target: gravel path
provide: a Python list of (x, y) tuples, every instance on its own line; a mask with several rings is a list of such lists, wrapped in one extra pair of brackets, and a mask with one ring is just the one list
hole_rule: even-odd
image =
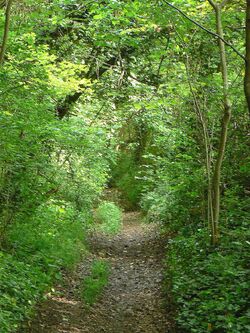
[[(92, 234), (89, 240), (91, 253), (78, 268), (77, 272), (67, 280), (66, 286), (58, 288), (60, 292), (50, 296), (48, 300), (42, 304), (39, 313), (29, 328), (21, 332), (38, 333), (144, 333), (169, 333), (173, 332), (167, 313), (164, 307), (164, 299), (161, 288), (163, 276), (162, 271), (162, 261), (164, 254), (164, 242), (156, 225), (146, 225), (142, 223), (139, 213), (124, 213), (123, 229), (118, 235), (111, 237), (98, 234)], [(91, 308), (87, 308), (79, 299), (76, 292), (79, 287), (79, 282), (89, 273), (92, 262), (97, 259), (106, 260), (112, 269), (108, 284), (99, 299)]]

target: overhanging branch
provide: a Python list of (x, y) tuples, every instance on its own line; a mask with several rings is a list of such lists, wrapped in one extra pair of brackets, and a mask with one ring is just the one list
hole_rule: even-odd
[(204, 31), (216, 38), (219, 39), (224, 42), (224, 44), (231, 48), (235, 53), (245, 61), (246, 61), (246, 59), (244, 55), (243, 55), (230, 43), (216, 33), (208, 29), (202, 25), (191, 18), (183, 11), (174, 5), (169, 2), (165, 0), (162, 1), (167, 4), (170, 7), (174, 9), (181, 14), (181, 15)]

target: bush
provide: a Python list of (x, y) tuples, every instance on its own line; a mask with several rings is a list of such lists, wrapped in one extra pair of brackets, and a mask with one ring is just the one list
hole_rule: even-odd
[(55, 269), (60, 269), (61, 267), (72, 268), (79, 259), (84, 249), (84, 234), (83, 225), (79, 219), (77, 219), (76, 213), (73, 208), (62, 203), (60, 204), (50, 203), (50, 205), (43, 205), (37, 210), (36, 215), (32, 217), (32, 221), (27, 220), (27, 221), (14, 224), (12, 228), (9, 229), (8, 236), (8, 244), (14, 249), (16, 257), (22, 260), (28, 259), (29, 263), (34, 263), (42, 266), (47, 271)]
[(206, 185), (204, 181), (205, 170), (201, 167), (193, 160), (192, 156), (184, 155), (183, 160), (176, 158), (176, 160), (171, 162), (164, 157), (159, 157), (155, 163), (157, 167), (155, 172), (149, 168), (147, 172), (150, 186), (145, 185), (145, 190), (141, 202), (141, 207), (147, 214), (148, 219), (154, 221), (162, 221), (170, 232), (182, 232), (188, 234), (192, 234), (197, 228), (197, 226), (202, 225), (201, 220), (204, 216), (204, 204), (202, 200), (204, 199), (204, 190)]
[(105, 233), (112, 234), (119, 232), (122, 222), (122, 213), (121, 209), (112, 202), (102, 202), (96, 211), (96, 219), (99, 224), (97, 228), (99, 230)]
[(96, 260), (92, 265), (91, 274), (82, 281), (81, 290), (81, 295), (84, 301), (89, 305), (90, 305), (94, 304), (108, 282), (109, 272), (110, 272), (108, 264), (104, 261)]
[(22, 222), (20, 215), (19, 220), (8, 229), (6, 241), (8, 245), (8, 249), (11, 254), (0, 252), (0, 329), (1, 333), (14, 333), (19, 326), (21, 321), (32, 315), (35, 304), (57, 279), (61, 278), (60, 270), (64, 268), (71, 269), (78, 262), (84, 250), (84, 233), (82, 221), (77, 218), (75, 210), (69, 205), (50, 202), (39, 207), (33, 217)]
[(46, 274), (41, 268), (16, 259), (12, 256), (6, 253), (0, 252), (0, 321), (1, 333), (13, 333), (18, 328), (20, 321), (31, 315), (34, 305), (51, 283), (51, 276)]
[(168, 288), (170, 289), (177, 308), (177, 323), (182, 331), (198, 333), (204, 332), (225, 333), (241, 333), (249, 331), (250, 327), (249, 322), (248, 301), (249, 281), (248, 279), (249, 269), (247, 268), (249, 244), (246, 230), (225, 236), (219, 248), (215, 251), (211, 249), (207, 242), (204, 242), (205, 238), (204, 232), (200, 232), (190, 238), (178, 237), (171, 242), (168, 257), (168, 269), (167, 274)]

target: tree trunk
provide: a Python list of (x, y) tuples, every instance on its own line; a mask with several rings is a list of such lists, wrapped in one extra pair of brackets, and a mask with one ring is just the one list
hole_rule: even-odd
[(244, 86), (245, 94), (247, 102), (249, 112), (250, 114), (250, 0), (246, 0), (246, 62), (245, 75)]
[(4, 33), (1, 47), (0, 54), (0, 65), (2, 65), (4, 61), (4, 57), (7, 45), (8, 37), (9, 34), (10, 20), (11, 7), (13, 0), (8, 0), (7, 2), (5, 16), (5, 20)]
[(198, 119), (202, 129), (203, 139), (205, 151), (205, 156), (207, 179), (207, 218), (208, 226), (211, 227), (212, 233), (213, 234), (214, 234), (213, 229), (214, 224), (213, 219), (213, 208), (212, 199), (211, 186), (212, 188), (211, 179), (211, 145), (209, 136), (208, 132), (207, 123), (201, 107), (195, 92), (195, 90), (192, 83), (190, 72), (190, 68), (189, 64), (188, 55), (186, 59), (186, 65), (185, 63), (187, 76), (189, 86), (193, 99), (194, 108), (196, 112), (197, 116)]
[(220, 4), (215, 3), (213, 0), (208, 0), (214, 9), (216, 14), (216, 18), (217, 34), (222, 38), (219, 41), (219, 45), (221, 64), (221, 70), (223, 85), (223, 114), (221, 122), (221, 129), (219, 141), (218, 152), (213, 174), (212, 186), (213, 204), (213, 216), (212, 239), (212, 244), (215, 245), (219, 242), (219, 229), (220, 207), (220, 198), (221, 194), (220, 191), (221, 173), (223, 160), (224, 158), (227, 140), (228, 128), (230, 122), (231, 114), (231, 103), (229, 97), (229, 87), (228, 76), (227, 59), (225, 47), (225, 43), (221, 40), (225, 38), (224, 35), (222, 21), (222, 10), (223, 6), (228, 2), (225, 0)]

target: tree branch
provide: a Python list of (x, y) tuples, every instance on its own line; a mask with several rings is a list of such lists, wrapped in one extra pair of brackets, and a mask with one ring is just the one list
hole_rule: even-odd
[(6, 51), (8, 37), (10, 24), (10, 16), (12, 1), (14, 0), (8, 0), (6, 7), (5, 17), (5, 21), (4, 32), (2, 43), (0, 54), (0, 65), (2, 65), (4, 60), (5, 51)]
[[(235, 53), (245, 61), (247, 61), (246, 60), (245, 56), (240, 53), (233, 45), (228, 42), (223, 38), (216, 33), (211, 31), (202, 25), (191, 18), (184, 12), (180, 9), (174, 5), (165, 0), (163, 0), (168, 6), (176, 10), (177, 11), (188, 20), (209, 34), (216, 38), (220, 40), (226, 45), (230, 47)], [(213, 0), (209, 0), (212, 6), (216, 6), (215, 2)], [(225, 2), (224, 0), (223, 3)]]
[(215, 9), (217, 7), (217, 3), (215, 2), (213, 1), (215, 0), (208, 0), (211, 6)]

